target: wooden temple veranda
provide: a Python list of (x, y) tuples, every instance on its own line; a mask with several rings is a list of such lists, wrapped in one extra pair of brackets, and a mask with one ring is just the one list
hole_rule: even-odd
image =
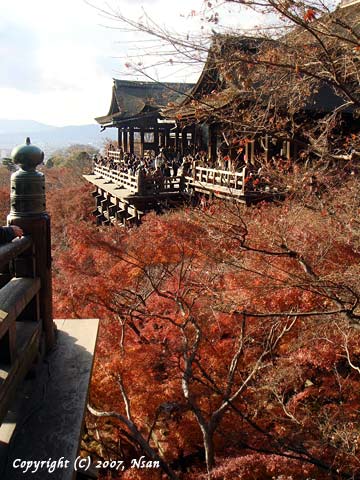
[(216, 138), (214, 129), (203, 124), (201, 129), (195, 124), (183, 124), (173, 116), (163, 113), (168, 105), (187, 105), (195, 91), (203, 94), (213, 87), (213, 83), (217, 79), (212, 79), (204, 72), (196, 85), (170, 83), (160, 84), (149, 82), (114, 80), (110, 109), (107, 115), (95, 118), (102, 128), (118, 128), (118, 147), (110, 146), (105, 153), (106, 166), (95, 160), (92, 174), (85, 175), (85, 179), (94, 185), (95, 208), (94, 213), (98, 223), (130, 225), (139, 223), (143, 215), (152, 210), (160, 212), (184, 202), (193, 202), (198, 195), (214, 198), (225, 198), (248, 204), (262, 200), (282, 196), (276, 191), (270, 191), (270, 187), (255, 190), (247, 185), (247, 169), (244, 167), (235, 171), (208, 167), (195, 162), (192, 166), (191, 173), (164, 178), (159, 182), (139, 172), (135, 175), (118, 171), (117, 167), (121, 164), (124, 155), (137, 153), (140, 157), (149, 152), (157, 156), (162, 148), (170, 148), (174, 152), (183, 155), (200, 148), (209, 152), (211, 158), (216, 155)]
[[(295, 133), (289, 126), (270, 132), (264, 128), (255, 131), (251, 123), (242, 122), (255, 103), (265, 110), (271, 108), (266, 90), (260, 94), (265, 82), (261, 76), (250, 86), (255, 70), (233, 68), (237, 54), (249, 59), (255, 58), (261, 50), (269, 47), (261, 38), (215, 34), (203, 70), (196, 84), (143, 82), (114, 79), (110, 108), (107, 115), (95, 118), (102, 129), (118, 128), (117, 146), (108, 148), (105, 154), (105, 162), (94, 162), (93, 174), (84, 176), (95, 188), (93, 192), (96, 204), (95, 214), (99, 223), (118, 223), (126, 225), (140, 222), (142, 216), (152, 210), (161, 211), (185, 201), (196, 203), (196, 197), (219, 198), (250, 204), (264, 200), (283, 199), (287, 191), (278, 191), (261, 172), (263, 166), (277, 168), (306, 157), (309, 144), (299, 128)], [(156, 156), (162, 153), (163, 149), (169, 149), (180, 158), (192, 155), (191, 167), (181, 175), (165, 176), (161, 181), (157, 181), (139, 171), (134, 174), (123, 171), (120, 167), (124, 154), (144, 156), (150, 154)], [(314, 92), (309, 91), (293, 115), (293, 120), (306, 129), (310, 122), (318, 123), (343, 105), (343, 98), (325, 82), (320, 82)], [(343, 132), (360, 131), (360, 122), (352, 107), (341, 108), (341, 120)], [(355, 21), (359, 13), (359, 0), (349, 1), (343, 0), (336, 12), (337, 17)], [(284, 94), (276, 113), (285, 124), (288, 102)], [(295, 39), (295, 45), (303, 45), (303, 30), (299, 28), (292, 33)], [(206, 163), (196, 158), (195, 152), (202, 152), (206, 157)], [(270, 48), (279, 48), (279, 41), (270, 42)], [(272, 72), (270, 80), (276, 84), (278, 77)], [(350, 156), (345, 155), (341, 160), (345, 162)]]
[(109, 224), (120, 224), (125, 225), (139, 224), (143, 215), (152, 210), (160, 212), (178, 205), (186, 201), (191, 202), (196, 193), (203, 194), (212, 198), (230, 198), (235, 201), (243, 203), (251, 203), (275, 196), (279, 197), (279, 192), (264, 192), (246, 191), (245, 184), (245, 169), (240, 172), (232, 172), (200, 167), (196, 167), (192, 176), (181, 176), (164, 178), (160, 185), (153, 180), (148, 180), (140, 175), (133, 176), (129, 173), (120, 173), (105, 166), (95, 165), (93, 174), (84, 177), (96, 187), (93, 193), (96, 208), (93, 213), (97, 218), (98, 223)]

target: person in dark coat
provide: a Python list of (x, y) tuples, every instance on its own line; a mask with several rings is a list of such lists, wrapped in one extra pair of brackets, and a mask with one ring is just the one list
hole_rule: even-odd
[(177, 175), (178, 170), (179, 166), (176, 160), (176, 158), (173, 158), (171, 165), (172, 167), (173, 172), (173, 176), (176, 177)]
[(23, 236), (23, 230), (19, 227), (15, 225), (10, 225), (12, 226), (6, 226), (0, 227), (0, 244), (4, 244), (12, 241), (14, 238)]

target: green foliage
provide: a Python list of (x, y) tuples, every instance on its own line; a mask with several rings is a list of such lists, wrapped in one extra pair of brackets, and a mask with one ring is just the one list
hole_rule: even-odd
[(50, 169), (52, 166), (57, 167), (69, 167), (77, 170), (84, 171), (91, 167), (92, 157), (100, 151), (92, 146), (76, 144), (66, 148), (55, 151), (53, 155), (48, 159), (46, 164)]
[(2, 165), (6, 167), (9, 171), (13, 171), (15, 170), (15, 166), (12, 159), (13, 158), (5, 157), (1, 159)]
[(45, 164), (47, 168), (53, 168), (54, 166), (54, 162), (52, 157), (50, 158), (46, 161), (46, 164)]

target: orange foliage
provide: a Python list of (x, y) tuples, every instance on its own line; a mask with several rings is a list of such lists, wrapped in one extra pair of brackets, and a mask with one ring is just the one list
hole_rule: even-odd
[(314, 20), (315, 20), (316, 14), (315, 10), (311, 8), (310, 8), (305, 12), (304, 16), (304, 20), (307, 22), (310, 22)]
[[(247, 209), (237, 207), (226, 209), (215, 204), (204, 210), (184, 210), (165, 216), (148, 215), (140, 228), (129, 230), (95, 227), (83, 213), (90, 210), (88, 190), (84, 187), (74, 203), (72, 190), (52, 190), (48, 203), (53, 219), (54, 273), (55, 308), (57, 316), (100, 317), (101, 327), (91, 391), (91, 403), (100, 410), (114, 410), (124, 414), (124, 405), (119, 386), (120, 377), (131, 403), (132, 417), (153, 448), (177, 469), (188, 470), (184, 478), (201, 479), (204, 472), (202, 452), (204, 441), (193, 406), (197, 405), (208, 423), (216, 410), (244, 383), (242, 393), (225, 409), (213, 434), (218, 467), (213, 471), (214, 478), (258, 478), (328, 478), (330, 469), (333, 475), (358, 474), (356, 432), (356, 417), (359, 404), (360, 377), (346, 359), (345, 344), (356, 367), (360, 361), (359, 335), (340, 314), (326, 315), (327, 311), (337, 310), (339, 297), (347, 306), (353, 299), (351, 291), (359, 288), (359, 250), (353, 225), (348, 227), (346, 209), (328, 204), (331, 215), (323, 215), (323, 209), (309, 209), (293, 201)], [(104, 441), (112, 450), (125, 443), (130, 452), (129, 432), (120, 421), (99, 423), (104, 432)], [(184, 372), (193, 348), (195, 353), (189, 383), (191, 402), (183, 393)], [(128, 470), (122, 478), (148, 478), (149, 472)], [(236, 357), (232, 384), (228, 377)], [(313, 274), (303, 268), (311, 265)], [(300, 316), (308, 311), (317, 315)]]

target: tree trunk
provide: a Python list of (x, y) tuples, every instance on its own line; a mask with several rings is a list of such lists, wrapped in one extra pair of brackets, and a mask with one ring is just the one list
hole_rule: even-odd
[(201, 425), (201, 429), (203, 437), (203, 441), (205, 452), (205, 457), (208, 474), (215, 466), (215, 453), (213, 437), (214, 433), (214, 430), (204, 425)]

